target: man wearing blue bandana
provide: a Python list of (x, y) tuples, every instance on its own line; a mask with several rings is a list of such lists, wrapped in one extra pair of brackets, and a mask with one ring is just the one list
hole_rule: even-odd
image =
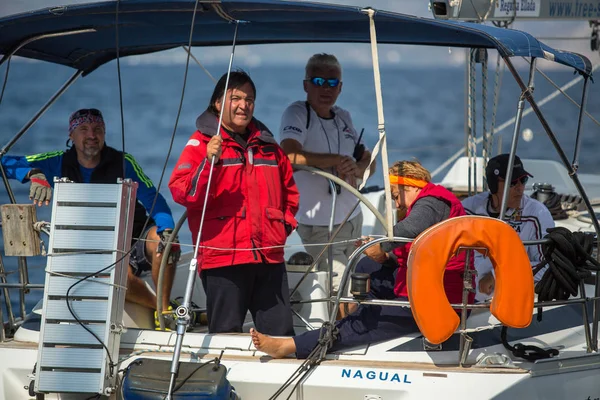
[[(174, 223), (171, 211), (163, 196), (158, 194), (152, 182), (131, 155), (114, 149), (105, 144), (105, 124), (101, 111), (93, 109), (79, 109), (69, 117), (69, 136), (72, 146), (65, 151), (57, 151), (27, 156), (3, 156), (2, 163), (9, 179), (16, 179), (23, 183), (30, 181), (30, 199), (39, 206), (48, 205), (52, 194), (53, 177), (65, 177), (74, 182), (83, 183), (116, 183), (118, 178), (128, 178), (138, 183), (137, 200), (134, 216), (133, 239), (128, 280), (127, 300), (152, 309), (156, 308), (156, 297), (146, 286), (140, 276), (145, 271), (151, 271), (156, 286), (165, 243), (174, 228)], [(169, 300), (175, 272), (175, 266), (180, 254), (177, 238), (174, 238), (167, 269), (164, 276), (163, 293), (163, 311), (172, 309)], [(157, 202), (152, 208), (155, 197)]]

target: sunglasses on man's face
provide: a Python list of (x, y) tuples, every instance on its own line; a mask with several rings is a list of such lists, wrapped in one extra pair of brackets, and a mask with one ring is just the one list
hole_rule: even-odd
[(524, 176), (522, 177), (512, 181), (510, 185), (510, 187), (512, 187), (516, 186), (519, 182), (523, 185), (525, 186), (527, 183), (529, 178), (528, 176)]
[(326, 85), (333, 88), (337, 87), (340, 83), (340, 79), (334, 78), (333, 78), (312, 77), (312, 78), (308, 80), (314, 85), (320, 87), (322, 87)]

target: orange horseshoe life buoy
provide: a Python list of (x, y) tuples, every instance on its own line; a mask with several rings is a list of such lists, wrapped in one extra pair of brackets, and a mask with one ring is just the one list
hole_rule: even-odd
[(531, 323), (534, 298), (534, 284), (531, 264), (524, 246), (518, 234), (507, 224), (495, 218), (479, 216), (463, 216), (446, 220), (431, 227), (422, 233), (413, 241), (407, 263), (407, 277), (408, 295), (413, 315), (422, 334), (430, 343), (439, 344), (448, 339), (459, 326), (460, 318), (451, 306), (446, 296), (443, 284), (444, 270), (449, 259), (462, 247), (472, 247), (485, 248), (495, 270), (495, 289), (490, 309), (492, 314), (506, 326), (518, 328), (526, 327)]

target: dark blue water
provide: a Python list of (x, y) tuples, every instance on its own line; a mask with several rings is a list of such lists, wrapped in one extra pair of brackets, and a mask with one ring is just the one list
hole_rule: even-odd
[[(161, 66), (157, 65), (122, 65), (121, 74), (124, 120), (125, 150), (134, 156), (157, 186), (166, 160), (168, 165), (160, 190), (171, 206), (176, 220), (182, 213), (182, 208), (171, 201), (166, 183), (179, 154), (194, 128), (195, 119), (206, 107), (214, 85), (204, 72), (192, 64), (189, 73), (184, 100), (171, 154), (167, 157), (181, 96), (184, 72), (184, 65)], [(464, 70), (460, 68), (443, 68), (407, 69), (386, 67), (382, 71), (384, 109), (390, 161), (417, 158), (432, 171), (464, 144)], [(116, 64), (111, 63), (80, 79), (57, 101), (11, 150), (8, 154), (31, 154), (64, 148), (67, 137), (67, 122), (69, 114), (79, 108), (97, 107), (103, 111), (107, 124), (107, 144), (122, 149), (120, 106)], [(0, 107), (0, 145), (4, 146), (74, 71), (67, 68), (39, 63), (14, 62), (11, 66), (7, 88)], [(255, 116), (265, 122), (277, 136), (281, 113), (290, 102), (305, 98), (302, 87), (303, 67), (260, 67), (248, 69), (258, 88)], [(338, 104), (350, 110), (356, 129), (365, 128), (364, 141), (371, 148), (377, 141), (377, 118), (372, 69), (344, 68), (344, 86)], [(561, 96), (541, 108), (570, 160), (574, 148), (578, 112), (576, 106)], [(522, 129), (529, 128), (535, 133), (531, 142), (520, 141), (518, 153), (521, 157), (560, 160), (536, 118), (532, 114), (523, 119)], [(599, 145), (600, 129), (587, 118), (584, 125), (579, 171), (586, 173), (600, 173)], [(509, 74), (505, 72), (497, 115), (497, 126), (514, 116), (520, 91)], [(45, 258), (29, 259), (31, 282), (43, 282)], [(588, 98), (588, 111), (599, 119), (600, 93), (592, 83)], [(539, 101), (554, 89), (538, 75), (535, 96)], [(569, 71), (550, 71), (549, 76), (561, 86), (575, 77)], [(19, 202), (28, 203), (28, 186), (13, 181), (13, 188)], [(491, 119), (493, 84), (491, 79), (488, 85), (489, 106), (488, 127)], [(507, 152), (513, 127), (504, 131), (503, 150)], [(567, 92), (579, 101), (581, 94), (581, 84)], [(50, 220), (49, 210), (43, 207), (38, 214), (39, 220)], [(210, 68), (212, 75), (219, 76), (226, 70), (224, 66)], [(9, 256), (3, 259), (9, 269), (15, 269), (16, 261)], [(28, 296), (28, 308), (37, 301), (41, 292)], [(187, 227), (181, 235), (182, 242), (190, 243), (191, 239)], [(3, 187), (0, 191), (0, 205), (9, 202)], [(379, 175), (373, 178), (373, 184), (382, 183)], [(476, 125), (481, 136), (481, 118)], [(17, 291), (12, 291), (13, 299), (17, 298)], [(14, 273), (8, 280), (16, 281)]]

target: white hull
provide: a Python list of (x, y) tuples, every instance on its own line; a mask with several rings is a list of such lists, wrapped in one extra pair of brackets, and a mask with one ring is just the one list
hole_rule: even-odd
[[(581, 317), (577, 305), (571, 305), (559, 314), (551, 313), (564, 307), (545, 309), (542, 323), (533, 322), (529, 332), (545, 327), (550, 331), (517, 341), (546, 348), (555, 347), (561, 349), (558, 357), (533, 363), (524, 361), (509, 354), (499, 342), (478, 348), (477, 343), (484, 344), (499, 328), (472, 333), (475, 344), (467, 359), (467, 367), (458, 366), (458, 351), (452, 347), (458, 335), (443, 344), (441, 351), (423, 351), (420, 335), (414, 335), (338, 354), (333, 354), (304, 379), (291, 399), (323, 399), (332, 398), (355, 399), (465, 399), (592, 399), (600, 396), (600, 354), (587, 354), (582, 324), (562, 328)], [(212, 335), (200, 333), (187, 333), (184, 338), (181, 360), (185, 362), (203, 363), (218, 357), (224, 350), (222, 362), (228, 369), (227, 377), (240, 397), (245, 400), (264, 400), (272, 396), (303, 362), (293, 359), (274, 360), (254, 348), (248, 334)], [(37, 343), (15, 340), (0, 344), (0, 400), (31, 399), (25, 387), (30, 384), (33, 367), (37, 359)], [(171, 332), (130, 329), (122, 336), (120, 370), (139, 357), (171, 360), (176, 334)], [(468, 328), (498, 324), (486, 311), (478, 311), (468, 319)], [(505, 366), (483, 366), (476, 363), (483, 356), (501, 353), (512, 360)], [(87, 398), (89, 394), (50, 394), (45, 398)], [(19, 338), (36, 340), (37, 332), (21, 332)], [(522, 330), (509, 330), (509, 334), (520, 334)], [(287, 398), (290, 389), (280, 398)], [(558, 318), (565, 323), (555, 323)]]

